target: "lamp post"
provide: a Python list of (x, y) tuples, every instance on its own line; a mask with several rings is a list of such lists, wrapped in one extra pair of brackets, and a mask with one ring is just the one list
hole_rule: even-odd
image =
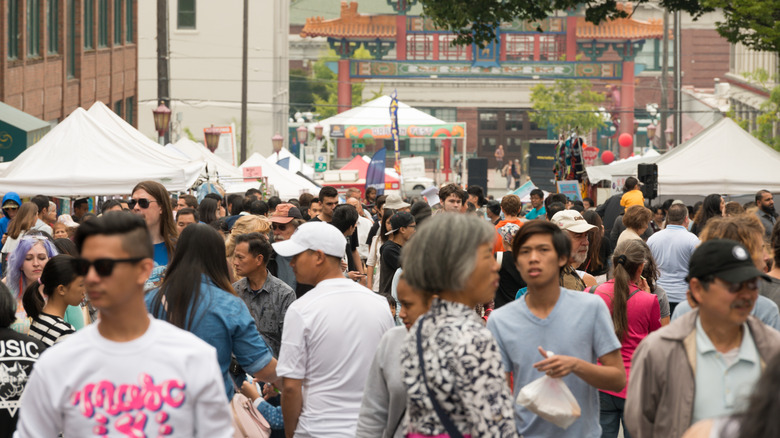
[(652, 147), (657, 127), (652, 121), (646, 128), (647, 132), (648, 142), (648, 148)]
[(277, 162), (279, 157), (279, 153), (282, 147), (284, 139), (279, 133), (276, 133), (271, 139), (274, 152), (275, 153), (277, 154)]
[[(296, 129), (299, 146), (299, 159), (302, 164), (304, 163), (304, 148), (307, 142), (308, 138), (308, 129), (302, 125)], [(301, 168), (302, 170), (302, 165)]]
[(670, 149), (674, 142), (674, 130), (670, 125), (665, 131), (665, 137), (667, 145), (667, 149)]
[(165, 105), (163, 101), (160, 101), (160, 105), (155, 109), (153, 111), (153, 115), (155, 128), (158, 133), (158, 140), (160, 144), (164, 146), (164, 137), (165, 133), (168, 129), (170, 121), (171, 114), (171, 110), (167, 107)]
[(219, 145), (220, 135), (221, 137), (221, 131), (212, 124), (211, 127), (204, 130), (205, 140), (206, 146), (213, 154)]

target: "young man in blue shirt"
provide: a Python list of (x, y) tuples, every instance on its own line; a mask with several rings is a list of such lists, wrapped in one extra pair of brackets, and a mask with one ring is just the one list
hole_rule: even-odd
[(530, 194), (531, 203), (533, 207), (524, 217), (529, 220), (536, 219), (546, 219), (546, 210), (544, 204), (544, 192), (539, 189), (533, 189)]

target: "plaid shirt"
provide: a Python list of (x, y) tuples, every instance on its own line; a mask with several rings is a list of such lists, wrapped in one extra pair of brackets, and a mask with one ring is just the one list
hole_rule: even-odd
[(288, 307), (296, 298), (295, 292), (285, 283), (268, 272), (265, 283), (259, 291), (253, 291), (250, 287), (248, 279), (243, 278), (232, 285), (238, 295), (246, 304), (254, 320), (260, 334), (273, 353), (274, 357), (278, 358), (280, 349), (285, 315)]

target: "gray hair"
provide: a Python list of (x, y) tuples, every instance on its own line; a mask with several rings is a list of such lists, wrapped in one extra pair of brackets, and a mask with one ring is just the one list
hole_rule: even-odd
[(444, 291), (462, 291), (475, 268), (478, 247), (485, 244), (494, 245), (496, 238), (496, 231), (488, 222), (473, 215), (454, 213), (438, 213), (425, 222), (403, 248), (401, 261), (406, 282), (414, 288), (433, 294)]

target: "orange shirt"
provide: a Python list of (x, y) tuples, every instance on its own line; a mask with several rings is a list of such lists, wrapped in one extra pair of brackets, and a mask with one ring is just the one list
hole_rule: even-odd
[(513, 220), (503, 220), (499, 222), (496, 226), (496, 241), (494, 245), (493, 252), (494, 254), (500, 251), (502, 252), (511, 250), (511, 248), (505, 248), (503, 241), (503, 239), (498, 231), (503, 226), (510, 223), (515, 224), (522, 227), (523, 223), (520, 219)]

